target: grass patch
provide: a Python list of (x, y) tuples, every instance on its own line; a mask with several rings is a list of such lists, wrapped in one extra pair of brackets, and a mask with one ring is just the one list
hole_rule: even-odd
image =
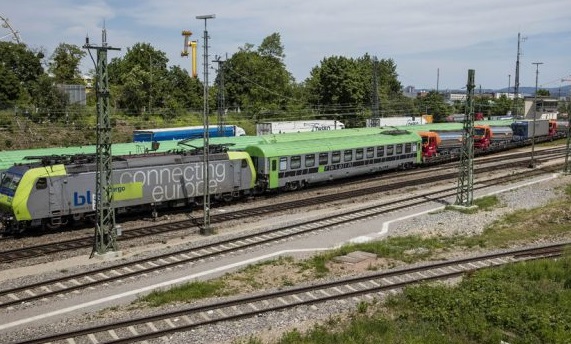
[(346, 245), (333, 251), (323, 254), (324, 258), (328, 261), (332, 259), (336, 256), (345, 255), (354, 251), (363, 251), (375, 254), (380, 257), (389, 258), (409, 263), (415, 262), (432, 256), (435, 252), (439, 252), (453, 246), (457, 240), (456, 238), (441, 237), (434, 237), (424, 238), (415, 234), (415, 236), (391, 237), (381, 241), (374, 241), (363, 243)]
[(166, 291), (154, 291), (147, 295), (139, 298), (136, 302), (145, 303), (153, 307), (161, 306), (165, 304), (177, 302), (185, 302), (191, 300), (199, 299), (217, 296), (224, 296), (223, 291), (225, 287), (225, 283), (220, 280), (214, 280), (210, 281), (197, 281), (183, 284), (183, 285), (173, 287)]
[(571, 210), (569, 206), (569, 200), (562, 200), (552, 201), (546, 206), (533, 209), (526, 209), (518, 210), (506, 215), (487, 226), (481, 235), (465, 238), (463, 245), (470, 247), (474, 246), (487, 247), (504, 247), (510, 243), (518, 241), (523, 241), (536, 240), (541, 238), (557, 236), (567, 233), (571, 230)]
[(451, 210), (466, 214), (472, 214), (476, 213), (481, 210), (485, 211), (489, 211), (495, 208), (499, 207), (500, 202), (497, 196), (493, 195), (491, 196), (487, 196), (473, 200), (473, 207), (467, 208), (459, 207), (452, 205), (446, 206), (444, 210)]
[[(280, 344), (395, 343), (501, 343), (568, 343), (571, 334), (571, 261), (568, 257), (557, 261), (549, 260), (529, 262), (475, 272), (454, 288), (443, 285), (422, 285), (406, 288), (402, 294), (390, 298), (384, 308), (359, 304), (347, 322), (336, 318), (314, 327), (305, 333), (295, 330), (285, 333), (276, 343)], [(247, 343), (259, 343), (253, 338)]]
[(485, 211), (489, 211), (494, 209), (495, 208), (499, 207), (500, 203), (500, 201), (496, 195), (492, 195), (490, 196), (486, 196), (481, 198), (475, 199), (473, 203), (480, 209)]

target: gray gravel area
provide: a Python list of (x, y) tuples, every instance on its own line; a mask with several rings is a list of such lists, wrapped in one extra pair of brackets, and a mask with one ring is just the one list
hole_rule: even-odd
[[(502, 216), (516, 210), (533, 208), (544, 205), (562, 195), (565, 186), (571, 184), (571, 176), (562, 176), (552, 180), (516, 189), (498, 195), (501, 206), (491, 211), (479, 212), (475, 214), (465, 214), (455, 211), (437, 211), (392, 224), (389, 235), (396, 236), (415, 234), (448, 236), (453, 235), (473, 235), (482, 232), (485, 227)], [(319, 322), (328, 320), (331, 316), (341, 317), (354, 310), (357, 301), (350, 300), (343, 302), (330, 302), (309, 307), (299, 307), (291, 310), (261, 315), (255, 318), (205, 327), (186, 333), (174, 334), (166, 341), (172, 343), (236, 343), (252, 336), (260, 338), (265, 342), (275, 339), (284, 331), (293, 329), (304, 330)], [(117, 311), (103, 311), (96, 314), (88, 314), (83, 318), (74, 318), (46, 327), (34, 328), (19, 332), (13, 332), (3, 336), (2, 342), (10, 343), (27, 338), (32, 332), (36, 336), (59, 332), (84, 325), (112, 322), (116, 319), (133, 319), (159, 310), (133, 310), (121, 309)], [(167, 306), (169, 310), (184, 308), (184, 305)], [(160, 339), (152, 342), (161, 343), (166, 342)], [(210, 302), (206, 300), (199, 303)]]

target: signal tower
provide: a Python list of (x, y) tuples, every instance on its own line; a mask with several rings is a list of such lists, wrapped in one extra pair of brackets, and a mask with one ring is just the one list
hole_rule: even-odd
[(97, 221), (95, 229), (95, 237), (93, 250), (90, 256), (99, 255), (103, 255), (118, 250), (116, 238), (118, 229), (115, 222), (115, 213), (112, 205), (113, 199), (112, 170), (111, 135), (111, 128), (109, 112), (109, 88), (107, 66), (107, 50), (120, 50), (120, 48), (114, 48), (107, 45), (106, 38), (106, 28), (102, 29), (102, 46), (90, 45), (88, 36), (83, 48), (88, 50), (91, 56), (90, 49), (95, 49), (97, 53), (96, 74), (97, 122), (96, 132), (97, 136), (96, 155), (96, 163), (97, 167), (96, 176), (96, 184), (95, 201)]
[(473, 102), (475, 85), (474, 80), (475, 71), (471, 69), (468, 72), (466, 106), (466, 114), (463, 129), (462, 148), (460, 154), (459, 176), (458, 177), (457, 196), (455, 204), (456, 206), (465, 207), (471, 207), (473, 204), (473, 168), (474, 146), (474, 106)]

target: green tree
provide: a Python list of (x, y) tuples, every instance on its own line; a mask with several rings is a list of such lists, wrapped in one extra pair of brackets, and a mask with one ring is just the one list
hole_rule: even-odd
[(203, 105), (203, 83), (196, 79), (191, 77), (187, 71), (177, 66), (173, 66), (169, 71), (166, 78), (168, 84), (168, 88), (172, 91), (166, 95), (165, 103), (167, 108), (171, 108), (178, 113), (182, 113), (183, 110), (200, 112)]
[(539, 97), (543, 96), (548, 97), (550, 96), (550, 91), (546, 89), (539, 89), (538, 88), (536, 96), (537, 95)]
[(426, 114), (433, 115), (434, 122), (444, 122), (448, 115), (452, 114), (453, 107), (447, 104), (444, 99), (443, 95), (433, 90), (429, 92), (424, 96), (417, 98), (417, 107), (421, 112)]
[(253, 51), (254, 45), (247, 44), (223, 63), (216, 80), (217, 85), (221, 74), (223, 72), (227, 107), (231, 109), (245, 111), (254, 116), (266, 116), (270, 114), (285, 111), (292, 100), (293, 77), (286, 69), (282, 59), (284, 55), (279, 34), (272, 34), (264, 39), (257, 51)]
[(46, 74), (42, 74), (38, 79), (36, 83), (35, 82), (29, 91), (34, 95), (33, 100), (33, 104), (36, 110), (32, 114), (32, 119), (37, 121), (50, 120), (48, 121), (58, 120), (66, 116), (66, 107), (68, 104), (68, 97), (63, 91), (54, 86), (53, 79)]
[(279, 33), (274, 33), (264, 38), (262, 42), (258, 48), (258, 52), (261, 56), (268, 57), (272, 57), (279, 60), (283, 60), (284, 57), (285, 59), (284, 48), (281, 42), (281, 37)]
[(506, 116), (513, 106), (513, 104), (512, 100), (508, 99), (506, 95), (502, 95), (502, 96), (494, 101), (492, 106), (491, 109), (491, 115), (498, 116)]
[(114, 100), (117, 106), (125, 112), (133, 114), (140, 114), (144, 112), (157, 112), (161, 109), (166, 106), (166, 97), (173, 90), (169, 87), (167, 66), (168, 60), (166, 53), (154, 49), (149, 43), (137, 43), (132, 47), (127, 49), (127, 53), (121, 58), (113, 58), (108, 65), (109, 83), (113, 85), (117, 93)]
[(60, 43), (56, 48), (50, 59), (48, 70), (53, 76), (55, 83), (60, 84), (79, 84), (83, 83), (79, 66), (82, 59), (86, 54), (81, 48), (75, 45)]
[(44, 72), (40, 62), (44, 54), (31, 51), (23, 44), (19, 44), (8, 42), (0, 42), (0, 74), (2, 82), (0, 88), (0, 108), (7, 108), (15, 105), (28, 106), (32, 104), (33, 100), (31, 88), (37, 83), (39, 78)]
[[(361, 70), (359, 64), (356, 60), (340, 56), (332, 56), (322, 60), (319, 66), (313, 68), (306, 83), (309, 102), (325, 113), (339, 113), (343, 114), (352, 113), (363, 110), (366, 100), (370, 98), (367, 89), (368, 82), (372, 78), (367, 78)], [(369, 65), (369, 75), (371, 75), (370, 69)]]

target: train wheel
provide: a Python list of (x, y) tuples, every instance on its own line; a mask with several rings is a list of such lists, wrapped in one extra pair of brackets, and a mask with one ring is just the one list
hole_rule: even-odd
[(299, 182), (291, 182), (290, 184), (289, 182), (288, 190), (291, 191), (295, 191), (300, 189), (300, 185)]

